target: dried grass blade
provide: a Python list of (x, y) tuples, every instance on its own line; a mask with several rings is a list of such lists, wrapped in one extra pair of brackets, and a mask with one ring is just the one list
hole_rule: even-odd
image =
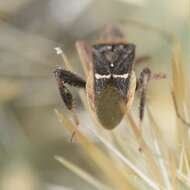
[(180, 46), (178, 42), (177, 41), (174, 45), (172, 57), (172, 62), (173, 88), (173, 98), (174, 104), (178, 118), (182, 119), (181, 120), (185, 125), (190, 126), (189, 122), (188, 124), (188, 119), (189, 119), (187, 115), (188, 111), (187, 112), (188, 102), (188, 98), (189, 94), (188, 89), (188, 80), (187, 76), (185, 72), (184, 66), (182, 64), (181, 55), (181, 51)]
[(114, 185), (116, 189), (120, 190), (133, 189), (129, 184), (127, 179), (119, 170), (113, 163), (105, 154), (105, 153), (100, 150), (97, 146), (90, 142), (90, 139), (83, 135), (67, 118), (64, 114), (59, 112), (56, 109), (55, 111), (59, 120), (63, 123), (64, 127), (71, 133), (73, 133), (74, 130), (75, 132), (75, 137), (74, 137), (76, 142), (80, 143), (80, 144), (85, 150), (92, 159), (102, 171), (112, 184), (113, 185)]
[(130, 114), (128, 114), (127, 119), (130, 123), (130, 125), (136, 137), (137, 142), (138, 142), (140, 147), (142, 150), (147, 161), (148, 165), (150, 168), (150, 170), (155, 179), (158, 183), (159, 185), (160, 183), (160, 187), (163, 183), (163, 179), (159, 168), (155, 160), (154, 155), (147, 145), (143, 138), (142, 134), (140, 130), (134, 120)]
[(101, 137), (99, 135), (95, 134), (95, 131), (93, 131), (93, 132), (106, 147), (114, 153), (116, 153), (114, 154), (124, 162), (122, 163), (124, 163), (134, 172), (149, 185), (152, 189), (156, 190), (160, 190), (161, 188), (158, 183), (157, 185), (153, 180), (148, 177), (142, 172), (130, 161), (126, 158), (117, 150), (110, 144)]
[(110, 190), (112, 189), (108, 187), (104, 184), (103, 184), (99, 181), (93, 176), (88, 173), (82, 169), (70, 162), (64, 158), (59, 156), (55, 156), (54, 158), (63, 165), (67, 168), (73, 172), (81, 178), (86, 181), (90, 184), (96, 188), (100, 190)]

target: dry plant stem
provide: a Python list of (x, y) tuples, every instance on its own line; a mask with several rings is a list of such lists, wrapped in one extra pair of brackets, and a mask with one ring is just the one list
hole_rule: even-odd
[[(174, 44), (173, 50), (172, 53), (172, 75), (173, 79), (172, 84), (172, 90), (174, 99), (174, 110), (175, 108), (177, 113), (178, 112), (181, 118), (178, 119), (177, 126), (179, 141), (180, 143), (183, 142), (185, 146), (189, 149), (189, 126), (188, 124), (187, 126), (189, 120), (188, 111), (190, 114), (190, 110), (188, 107), (190, 93), (188, 90), (188, 78), (185, 72), (184, 65), (183, 67), (182, 61), (180, 45), (178, 41), (176, 40)], [(186, 127), (183, 126), (185, 125)]]
[(81, 63), (82, 66), (86, 77), (88, 76), (90, 69), (91, 65), (89, 64), (92, 64), (92, 60), (90, 60), (91, 53), (90, 51), (90, 47), (87, 47), (87, 44), (81, 41), (77, 41), (75, 45), (76, 45), (76, 47)]
[[(183, 123), (183, 124), (187, 125), (188, 117), (187, 112), (188, 114), (188, 103), (190, 94), (188, 90), (188, 79), (182, 64), (181, 55), (181, 51), (179, 42), (175, 39), (174, 44), (172, 62), (173, 86), (172, 93), (173, 91), (173, 96), (174, 104), (177, 114), (181, 117), (180, 119)], [(182, 144), (182, 148), (180, 157), (179, 168), (177, 172), (177, 178), (184, 184), (189, 188), (190, 188), (190, 182), (188, 176), (190, 175), (188, 159), (187, 157), (189, 144), (188, 145), (188, 140), (189, 136), (188, 135), (188, 131), (189, 129), (179, 126), (178, 129), (181, 134), (180, 138), (180, 142), (184, 142)], [(185, 175), (184, 168), (186, 171), (186, 177)], [(187, 149), (184, 148), (187, 147)]]
[(171, 181), (173, 189), (176, 190), (177, 190), (177, 169), (175, 161), (175, 159), (174, 155), (170, 152), (169, 151), (168, 157), (168, 161), (170, 164), (171, 177)]
[(175, 97), (174, 92), (172, 92), (172, 97), (174, 105), (174, 106), (176, 113), (177, 117), (183, 122), (185, 126), (190, 127), (190, 123), (185, 120), (180, 114), (179, 110), (177, 106), (176, 98)]
[(187, 173), (188, 176), (190, 173), (190, 166), (189, 166), (187, 153), (185, 147), (185, 143), (183, 143), (182, 146), (182, 148), (180, 156), (179, 167), (178, 171), (182, 173), (183, 172)]
[[(151, 129), (153, 134), (153, 138), (155, 139), (155, 143), (154, 141), (156, 147), (155, 148), (158, 161), (160, 165), (161, 170), (164, 178), (164, 181), (166, 185), (167, 189), (171, 189), (174, 190), (176, 189), (176, 185), (173, 184), (176, 184), (176, 169), (174, 170), (171, 169), (176, 168), (175, 165), (173, 154), (169, 151), (167, 146), (164, 144), (164, 140), (161, 135), (161, 133), (159, 129), (160, 128), (157, 124), (149, 107), (148, 105), (147, 109), (147, 112), (149, 117)], [(170, 182), (170, 175), (172, 178), (172, 182)], [(171, 158), (173, 162), (169, 162), (171, 161)], [(163, 162), (164, 161), (166, 162)]]
[[(118, 185), (121, 186), (123, 187), (118, 189), (127, 189), (127, 186), (125, 186), (126, 184), (124, 186), (122, 184), (124, 183), (123, 178), (125, 178), (125, 183), (128, 183), (127, 182), (127, 180), (126, 175), (121, 174), (124, 173), (118, 169), (120, 168), (115, 167), (111, 161), (105, 157), (104, 153), (93, 144), (84, 136), (77, 130), (76, 137), (76, 139), (86, 150), (92, 158), (100, 167), (105, 173), (108, 176), (113, 173), (106, 173), (108, 172), (106, 170), (111, 170), (111, 172), (117, 172), (113, 175), (115, 176), (111, 175), (111, 177), (114, 177), (114, 183), (115, 185), (115, 180), (118, 182), (118, 180), (122, 182), (122, 183)], [(164, 189), (160, 187), (154, 182), (145, 175), (128, 160), (118, 151), (110, 144), (97, 134), (96, 132), (89, 128), (103, 144), (117, 156), (124, 163), (134, 172), (149, 185), (152, 189), (157, 190)], [(72, 123), (68, 123), (71, 122), (62, 114), (57, 111), (56, 112), (57, 114), (59, 119), (60, 119), (68, 130), (71, 131), (71, 128), (75, 128)], [(105, 170), (105, 168), (105, 167), (108, 168)], [(117, 177), (118, 179), (116, 180)], [(118, 175), (119, 173), (119, 177)]]
[(190, 185), (189, 178), (182, 173), (178, 171), (177, 172), (177, 178), (184, 184), (185, 184), (188, 189), (190, 189)]
[[(188, 79), (186, 76), (183, 65), (182, 66), (181, 54), (181, 50), (179, 46), (179, 42), (175, 42), (172, 54), (172, 64), (173, 88), (173, 92), (172, 90), (175, 100), (175, 102), (178, 113), (182, 113), (180, 115), (184, 114), (183, 115), (185, 116), (183, 106), (184, 108), (184, 102), (188, 102), (189, 93), (188, 90), (188, 86), (187, 81), (188, 83)], [(187, 121), (188, 121), (188, 118), (183, 118)]]
[(76, 126), (80, 125), (79, 124), (79, 119), (74, 106), (73, 104), (73, 108), (70, 110), (69, 110), (72, 116), (72, 118)]
[(86, 172), (82, 169), (70, 162), (62, 157), (58, 156), (55, 156), (54, 158), (63, 165), (70, 170), (80, 177), (99, 190), (112, 190), (112, 189), (108, 187), (104, 184), (103, 184), (98, 180), (94, 177), (88, 173)]
[(74, 131), (76, 131), (75, 137), (75, 141), (79, 143), (82, 146), (92, 159), (97, 165), (102, 172), (107, 176), (109, 180), (107, 180), (114, 183), (111, 185), (115, 185), (115, 189), (121, 190), (132, 189), (128, 183), (128, 182), (127, 178), (123, 175), (122, 174), (117, 167), (115, 167), (109, 158), (96, 146), (92, 143), (90, 141), (88, 138), (78, 131), (78, 130), (67, 118), (63, 113), (59, 113), (56, 109), (55, 111), (59, 120), (63, 123), (64, 127), (71, 133)]
[(162, 154), (160, 150), (160, 147), (159, 147), (157, 139), (155, 137), (154, 142), (155, 150), (158, 155), (158, 156), (157, 160), (160, 166), (164, 181), (165, 185), (167, 190), (171, 190), (173, 189), (171, 185), (168, 172), (168, 168), (167, 168), (163, 158)]
[(161, 189), (153, 180), (149, 178), (134, 165), (133, 165), (131, 161), (130, 161), (126, 158), (116, 149), (110, 144), (100, 136), (96, 134), (96, 132), (92, 130), (91, 130), (102, 143), (120, 159), (124, 163), (135, 173), (142, 179), (151, 187), (156, 190), (158, 189), (159, 190)]
[(139, 145), (142, 150), (147, 161), (148, 165), (150, 168), (150, 170), (152, 173), (153, 178), (157, 181), (160, 186), (162, 186), (163, 182), (162, 176), (160, 172), (160, 170), (155, 160), (154, 156), (152, 152), (149, 148), (144, 140), (140, 129), (135, 122), (131, 115), (132, 114), (128, 114), (127, 119), (130, 123), (130, 125), (136, 137), (136, 139)]
[(73, 70), (71, 64), (69, 62), (69, 60), (68, 60), (66, 55), (62, 52), (60, 55), (61, 55), (62, 59), (67, 70), (73, 71), (71, 70)]

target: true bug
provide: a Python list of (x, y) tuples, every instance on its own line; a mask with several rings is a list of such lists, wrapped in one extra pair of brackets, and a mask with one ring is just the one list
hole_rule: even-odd
[(89, 67), (89, 73), (86, 81), (71, 71), (60, 68), (58, 68), (54, 71), (56, 79), (57, 79), (60, 93), (63, 100), (68, 109), (72, 111), (73, 105), (73, 97), (66, 85), (70, 85), (75, 87), (84, 88), (86, 92), (89, 105), (91, 110), (95, 113), (97, 121), (106, 129), (113, 129), (121, 122), (124, 116), (130, 109), (136, 91), (140, 90), (141, 94), (139, 115), (141, 122), (143, 118), (145, 102), (146, 88), (151, 75), (151, 72), (149, 68), (144, 68), (138, 80), (133, 69), (135, 61), (135, 44), (126, 42), (128, 41), (122, 39), (123, 35), (119, 29), (115, 27), (108, 27), (104, 36), (104, 40), (96, 43), (88, 48), (86, 44), (77, 47), (79, 52), (85, 52), (85, 57), (81, 58), (87, 60)]

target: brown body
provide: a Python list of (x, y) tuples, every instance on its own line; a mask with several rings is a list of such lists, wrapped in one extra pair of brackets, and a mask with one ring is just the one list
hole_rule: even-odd
[(96, 100), (95, 98), (94, 85), (94, 81), (93, 72), (90, 73), (87, 82), (86, 91), (87, 89), (87, 98), (90, 110), (93, 115), (100, 125), (107, 129), (112, 129), (116, 127), (122, 120), (125, 114), (129, 111), (133, 101), (135, 93), (136, 85), (136, 78), (135, 73), (136, 72), (132, 71), (129, 90), (128, 93), (127, 98), (123, 99), (117, 90), (112, 86), (107, 86), (100, 94)]

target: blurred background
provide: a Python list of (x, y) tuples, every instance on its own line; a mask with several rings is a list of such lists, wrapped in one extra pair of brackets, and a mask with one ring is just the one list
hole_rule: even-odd
[[(119, 23), (124, 31), (126, 35), (127, 40), (137, 44), (137, 57), (143, 55), (150, 55), (153, 59), (147, 63), (139, 66), (138, 71), (143, 67), (148, 65), (154, 72), (164, 72), (170, 79), (171, 45), (164, 36), (139, 24), (138, 23), (143, 23), (175, 34), (178, 38), (182, 47), (183, 61), (189, 69), (189, 45), (188, 16), (189, 0), (184, 0), (79, 0), (0, 0), (0, 190), (10, 190), (14, 189), (25, 190), (43, 189), (52, 190), (75, 189), (91, 189), (78, 178), (62, 167), (52, 158), (56, 154), (62, 155), (84, 167), (89, 168), (85, 161), (85, 155), (74, 143), (70, 143), (70, 137), (60, 124), (55, 116), (54, 109), (65, 110), (64, 106), (59, 95), (56, 82), (52, 73), (56, 66), (62, 64), (62, 58), (56, 54), (54, 47), (61, 46), (76, 70), (82, 75), (82, 71), (79, 60), (76, 53), (75, 44), (76, 40), (87, 40), (92, 44), (101, 34), (102, 29), (105, 24)], [(165, 94), (164, 89), (165, 85), (169, 86), (170, 82), (168, 81), (151, 91), (153, 95), (157, 93), (161, 96)], [(81, 104), (79, 99), (75, 96), (78, 101), (76, 103), (79, 108)], [(130, 21), (132, 20), (139, 21), (137, 23)]]

